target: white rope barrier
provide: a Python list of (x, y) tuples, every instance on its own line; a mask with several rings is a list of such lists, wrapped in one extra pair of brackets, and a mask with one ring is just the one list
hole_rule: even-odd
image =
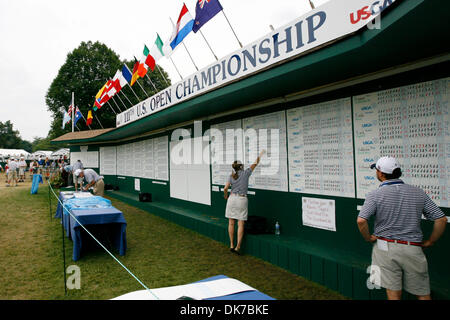
[[(152, 296), (159, 300), (159, 298), (141, 281), (124, 265), (105, 247), (86, 229), (70, 211), (62, 202), (56, 194), (51, 186), (49, 181), (48, 180), (48, 185), (50, 189), (58, 201), (61, 205), (63, 209), (63, 215), (65, 210), (93, 239), (122, 267), (143, 287), (148, 291), (150, 292)], [(63, 217), (60, 218), (63, 220)]]

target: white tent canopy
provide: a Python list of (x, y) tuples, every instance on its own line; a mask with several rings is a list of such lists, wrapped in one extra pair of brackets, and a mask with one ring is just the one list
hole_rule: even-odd
[(41, 157), (47, 158), (46, 157), (50, 158), (53, 152), (52, 151), (48, 151), (38, 150), (40, 151), (35, 151), (35, 152), (31, 154), (30, 158), (38, 160), (36, 159), (39, 159)]
[(25, 159), (29, 159), (30, 153), (22, 149), (0, 149), (0, 160), (1, 160), (8, 157), (19, 157), (23, 156)]
[(56, 160), (60, 158), (60, 156), (64, 156), (69, 157), (70, 155), (70, 149), (67, 148), (63, 148), (53, 152), (51, 155), (51, 159)]

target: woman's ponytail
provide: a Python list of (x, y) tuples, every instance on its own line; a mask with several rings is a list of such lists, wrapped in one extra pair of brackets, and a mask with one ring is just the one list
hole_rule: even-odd
[(232, 165), (233, 170), (232, 174), (232, 178), (235, 180), (237, 180), (239, 176), (238, 171), (242, 170), (243, 168), (243, 164), (239, 161), (234, 161)]

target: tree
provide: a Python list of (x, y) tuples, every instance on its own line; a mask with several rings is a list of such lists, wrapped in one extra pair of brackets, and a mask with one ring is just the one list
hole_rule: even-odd
[(34, 137), (34, 139), (32, 143), (31, 144), (31, 152), (35, 152), (39, 150), (55, 151), (56, 150), (65, 146), (57, 145), (52, 145), (50, 141), (51, 139), (48, 137), (44, 138), (38, 137)]
[[(127, 85), (118, 96), (112, 99), (100, 109), (93, 111), (94, 100), (97, 93), (109, 79), (113, 78), (117, 70), (122, 68), (124, 62), (133, 70), (133, 61), (121, 61), (116, 53), (105, 45), (98, 42), (93, 43), (90, 41), (81, 43), (78, 48), (69, 53), (64, 63), (49, 88), (46, 97), (46, 102), (48, 109), (54, 116), (48, 136), (50, 140), (71, 131), (71, 122), (62, 129), (62, 114), (59, 108), (64, 107), (66, 111), (71, 102), (73, 91), (75, 96), (75, 102), (86, 119), (89, 109), (95, 116), (90, 129), (110, 128), (116, 126), (116, 113), (122, 112), (146, 98), (168, 86), (158, 69), (148, 74), (157, 89), (156, 91), (146, 77), (138, 80), (144, 91), (136, 83), (133, 87), (134, 93)], [(77, 124), (79, 130), (89, 130), (85, 122), (82, 118)], [(164, 78), (169, 79), (167, 74), (163, 70)]]
[(23, 149), (27, 151), (27, 152), (31, 152), (31, 143), (27, 141), (21, 139), (19, 131), (13, 129), (13, 125), (9, 120), (4, 123), (0, 122), (0, 148), (9, 149)]

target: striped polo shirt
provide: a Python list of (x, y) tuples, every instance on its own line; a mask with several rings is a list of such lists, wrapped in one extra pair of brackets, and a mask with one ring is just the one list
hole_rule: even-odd
[(239, 170), (238, 173), (238, 179), (235, 180), (232, 176), (233, 175), (230, 175), (228, 181), (231, 185), (232, 190), (230, 191), (234, 194), (245, 195), (247, 195), (249, 179), (252, 173), (252, 169), (250, 168), (245, 169), (247, 170)]
[(422, 214), (429, 220), (435, 220), (446, 216), (443, 212), (428, 196), (421, 188), (406, 184), (401, 179), (391, 179), (383, 182), (378, 188), (367, 195), (363, 206), (358, 216), (367, 220), (372, 216), (375, 216), (374, 233), (375, 236), (392, 239), (416, 242), (422, 242), (423, 236), (421, 229), (421, 224)]

